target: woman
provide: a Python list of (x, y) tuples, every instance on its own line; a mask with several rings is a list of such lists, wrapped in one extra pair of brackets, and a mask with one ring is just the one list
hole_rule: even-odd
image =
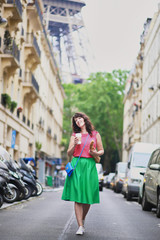
[[(84, 224), (85, 218), (90, 208), (90, 204), (99, 203), (99, 187), (98, 176), (95, 162), (94, 157), (103, 155), (104, 151), (100, 135), (97, 131), (95, 131), (93, 126), (88, 116), (83, 113), (76, 113), (72, 118), (72, 123), (73, 133), (70, 140), (69, 147), (67, 153), (70, 156), (74, 156), (71, 163), (73, 168), (74, 167), (80, 154), (85, 142), (87, 137), (87, 141), (81, 156), (75, 169), (70, 177), (67, 176), (65, 183), (63, 192), (62, 197), (63, 200), (74, 201), (75, 203), (75, 213), (77, 221), (79, 228), (76, 234), (79, 235), (83, 235), (84, 231)], [(76, 133), (81, 133), (81, 144), (79, 144), (79, 140), (76, 136)], [(91, 140), (94, 140), (94, 149), (90, 150), (90, 146)]]

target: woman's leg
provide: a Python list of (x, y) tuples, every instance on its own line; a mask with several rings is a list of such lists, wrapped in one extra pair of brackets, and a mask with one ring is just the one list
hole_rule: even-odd
[(82, 204), (83, 208), (83, 221), (84, 221), (87, 214), (89, 210), (90, 206), (90, 204)]
[(77, 222), (79, 226), (83, 226), (83, 220), (82, 222), (83, 218), (83, 204), (75, 202), (75, 213), (77, 220)]

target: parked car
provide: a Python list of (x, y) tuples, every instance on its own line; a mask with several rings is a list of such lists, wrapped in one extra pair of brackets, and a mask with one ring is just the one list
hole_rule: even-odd
[(109, 188), (110, 188), (110, 184), (112, 180), (115, 175), (115, 173), (109, 173), (107, 180), (106, 187)]
[(103, 168), (101, 163), (96, 163), (97, 173), (98, 173), (99, 187), (99, 191), (103, 191), (103, 178), (104, 180), (103, 173)]
[(67, 174), (65, 170), (60, 170), (58, 173), (59, 180), (60, 184), (60, 186), (64, 186), (65, 180), (67, 176)]
[(106, 176), (106, 172), (103, 172), (103, 187), (106, 187), (108, 176), (107, 174)]
[(115, 190), (115, 175), (114, 175), (111, 180), (110, 185), (110, 189)]
[(125, 162), (118, 162), (116, 165), (115, 171), (114, 184), (114, 191), (118, 193), (121, 192), (123, 183), (125, 177), (125, 173), (127, 165), (127, 163)]
[(128, 179), (126, 178), (124, 178), (121, 192), (124, 196), (124, 198), (126, 198), (127, 186)]
[(123, 188), (123, 191), (127, 191), (123, 194), (127, 196), (126, 197), (128, 201), (132, 199), (132, 197), (138, 197), (139, 191), (139, 187), (141, 180), (140, 172), (145, 172), (149, 159), (152, 153), (159, 145), (148, 143), (146, 143), (138, 142), (134, 144), (129, 153), (129, 157), (126, 170), (126, 177), (125, 175), (126, 181), (126, 188), (127, 189)]
[(141, 177), (139, 187), (138, 199), (138, 203), (141, 204), (142, 202), (143, 189), (143, 185), (144, 177), (145, 172), (140, 172), (140, 179)]
[(150, 211), (153, 207), (156, 207), (157, 208), (156, 213), (157, 217), (160, 218), (160, 147), (153, 152), (151, 156), (147, 167), (146, 172), (144, 176), (143, 186), (142, 203), (142, 210), (146, 211)]

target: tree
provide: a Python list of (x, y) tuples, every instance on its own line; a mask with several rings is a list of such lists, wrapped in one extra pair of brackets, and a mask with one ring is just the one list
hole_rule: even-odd
[[(62, 147), (63, 145), (63, 152), (65, 153), (68, 147), (70, 138), (72, 132), (71, 123), (71, 119), (74, 113), (78, 110), (75, 106), (75, 102), (77, 101), (77, 91), (78, 85), (72, 84), (64, 84), (63, 86), (64, 88), (66, 97), (64, 101), (64, 106), (63, 123), (63, 134), (61, 144)], [(66, 158), (66, 154), (64, 154), (64, 158)]]
[[(104, 166), (106, 169), (107, 165), (111, 170), (111, 165), (110, 161), (114, 162), (121, 161), (122, 149), (122, 139), (123, 117), (123, 102), (125, 82), (128, 74), (128, 71), (115, 70), (111, 73), (105, 73), (99, 72), (91, 75), (85, 84), (81, 85), (73, 85), (75, 86), (69, 89), (71, 90), (67, 89), (71, 86), (66, 86), (64, 87), (67, 97), (70, 90), (69, 98), (66, 99), (66, 103), (70, 109), (70, 119), (73, 114), (75, 109), (84, 112), (89, 116), (95, 127), (100, 133), (102, 137), (103, 144), (105, 151), (103, 159)], [(65, 114), (64, 115), (64, 126), (67, 120)], [(66, 109), (64, 109), (64, 113), (66, 112)]]

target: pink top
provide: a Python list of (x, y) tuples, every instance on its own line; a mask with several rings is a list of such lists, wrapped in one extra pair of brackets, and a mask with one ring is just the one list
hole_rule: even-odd
[[(94, 157), (89, 154), (91, 140), (94, 140), (94, 145), (93, 145), (96, 149), (97, 139), (96, 141), (96, 136), (98, 132), (97, 131), (93, 131), (92, 134), (92, 136), (89, 135), (88, 140), (87, 138), (87, 142), (83, 151), (81, 157), (88, 158), (92, 158)], [(86, 134), (82, 134), (81, 143), (82, 144), (77, 144), (74, 151), (73, 156), (75, 157), (79, 157), (80, 154), (83, 147), (88, 134), (88, 133)], [(73, 133), (72, 136), (75, 136), (75, 133)]]

